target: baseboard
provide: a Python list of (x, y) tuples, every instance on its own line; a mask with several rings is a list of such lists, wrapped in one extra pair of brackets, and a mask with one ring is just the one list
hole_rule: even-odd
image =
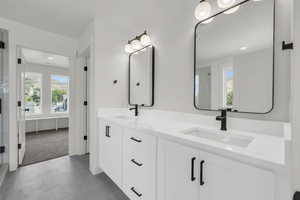
[(300, 192), (295, 192), (293, 200), (300, 200)]
[(102, 169), (98, 168), (99, 167), (94, 168), (90, 167), (90, 171), (92, 175), (96, 175), (99, 174), (103, 172)]

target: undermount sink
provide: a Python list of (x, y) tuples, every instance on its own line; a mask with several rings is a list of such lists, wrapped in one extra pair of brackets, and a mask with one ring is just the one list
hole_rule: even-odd
[(193, 129), (182, 131), (183, 134), (203, 138), (210, 140), (216, 141), (221, 143), (231, 145), (240, 147), (245, 148), (254, 140), (254, 137), (241, 135), (235, 134), (233, 134), (229, 132), (222, 132), (213, 130), (198, 128), (194, 128), (196, 129)]
[(114, 116), (114, 118), (125, 120), (132, 120), (133, 118), (129, 116), (125, 115), (117, 115), (119, 116)]

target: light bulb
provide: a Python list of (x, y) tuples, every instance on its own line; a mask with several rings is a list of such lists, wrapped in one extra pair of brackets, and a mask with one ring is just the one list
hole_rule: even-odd
[(209, 2), (207, 2), (203, 1), (205, 2), (200, 2), (196, 8), (194, 13), (196, 18), (200, 21), (201, 21), (209, 17), (211, 13), (212, 8)]
[(125, 47), (125, 52), (130, 53), (131, 53), (135, 50), (133, 49), (131, 44), (126, 44)]
[(136, 39), (131, 42), (132, 47), (134, 50), (138, 50), (142, 48), (143, 47), (141, 43), (138, 39)]
[(151, 45), (151, 40), (149, 36), (145, 34), (141, 37), (141, 39), (140, 40), (142, 45), (145, 46)]
[(241, 6), (238, 6), (234, 7), (224, 12), (226, 14), (231, 14), (237, 11), (240, 7)]
[(233, 5), (235, 5), (233, 4), (237, 1), (235, 0), (218, 0), (218, 2), (217, 2), (219, 7), (222, 8), (227, 8)]
[(209, 19), (202, 22), (202, 24), (206, 24), (210, 23), (215, 19), (213, 17)]

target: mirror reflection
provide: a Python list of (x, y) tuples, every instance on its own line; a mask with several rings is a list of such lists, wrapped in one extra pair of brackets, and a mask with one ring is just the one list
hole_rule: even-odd
[(226, 108), (231, 111), (240, 112), (267, 113), (272, 109), (273, 105), (273, 44), (274, 4), (273, 0), (264, 0), (260, 1), (248, 1), (240, 5), (237, 11), (229, 14), (223, 13), (219, 14), (213, 18), (210, 18), (197, 24), (195, 32), (195, 91), (194, 100), (196, 108), (206, 110), (217, 110), (222, 108)]
[(148, 46), (134, 53), (130, 54), (129, 61), (129, 104), (132, 105), (153, 106), (154, 102), (154, 96), (153, 92), (154, 88), (154, 46)]

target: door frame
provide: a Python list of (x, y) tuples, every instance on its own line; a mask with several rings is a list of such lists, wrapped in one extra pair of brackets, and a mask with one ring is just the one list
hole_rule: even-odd
[[(68, 156), (77, 155), (79, 155), (76, 149), (77, 144), (75, 143), (78, 139), (78, 134), (72, 134), (76, 132), (76, 125), (74, 122), (75, 116), (77, 115), (76, 110), (77, 103), (75, 100), (76, 95), (77, 97), (76, 90), (76, 85), (75, 87), (76, 82), (74, 80), (74, 68), (76, 68), (71, 66), (76, 66), (75, 57), (74, 57), (67, 55), (63, 55), (59, 53), (53, 52), (46, 50), (34, 48), (22, 45), (16, 45), (16, 53), (14, 57), (15, 75), (15, 83), (13, 87), (14, 90), (17, 91), (19, 86), (17, 83), (18, 75), (19, 75), (17, 58), (18, 59), (19, 57), (18, 50), (22, 48), (24, 48), (31, 49), (48, 53), (60, 55), (68, 57), (70, 60), (70, 66), (69, 71), (70, 69), (69, 78), (70, 76), (69, 85), (69, 127), (68, 136), (69, 140), (68, 147)], [(13, 150), (14, 151), (16, 151), (16, 156), (13, 157), (13, 160), (10, 160), (9, 165), (10, 163), (10, 171), (13, 171), (20, 167), (19, 162), (19, 152), (18, 145), (19, 141), (18, 134), (18, 129), (16, 130), (16, 134), (13, 138), (9, 139), (15, 143)], [(16, 91), (15, 95), (16, 103), (15, 102), (14, 107), (16, 110), (16, 115), (18, 111), (18, 107), (17, 103), (18, 99), (18, 95)], [(18, 122), (17, 115), (14, 121), (15, 126), (17, 126)], [(26, 126), (25, 124), (25, 128), (26, 130)]]

